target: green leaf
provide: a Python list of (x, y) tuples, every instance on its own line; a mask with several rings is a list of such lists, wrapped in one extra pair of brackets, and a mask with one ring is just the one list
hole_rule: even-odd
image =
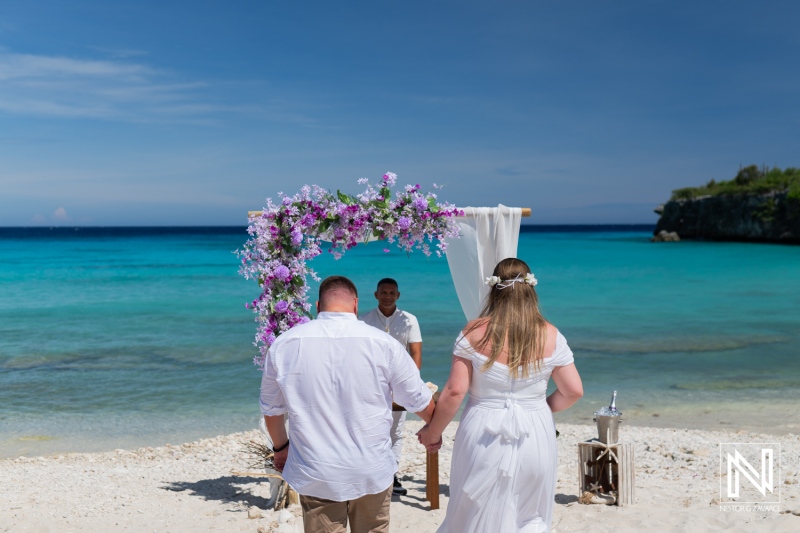
[(390, 200), (391, 196), (391, 190), (387, 187), (382, 187), (380, 190), (380, 194), (384, 199), (387, 203)]
[(353, 196), (341, 192), (341, 191), (337, 190), (337, 196), (339, 200), (347, 205), (352, 205), (358, 202), (357, 201)]

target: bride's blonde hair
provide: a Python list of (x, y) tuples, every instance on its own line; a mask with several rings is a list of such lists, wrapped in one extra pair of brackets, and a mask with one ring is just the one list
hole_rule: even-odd
[[(489, 356), (481, 371), (488, 371), (506, 347), (508, 355), (507, 365), (512, 376), (529, 377), (531, 366), (536, 372), (540, 369), (546, 341), (547, 323), (538, 308), (538, 298), (534, 287), (522, 280), (532, 271), (525, 262), (516, 258), (507, 258), (498, 263), (492, 273), (503, 281), (492, 286), (480, 316), (489, 320), (477, 320), (465, 329), (464, 336), (486, 324), (486, 328), (484, 334), (475, 346), (476, 350)], [(508, 284), (511, 279), (519, 281)], [(491, 346), (489, 355), (485, 350)]]

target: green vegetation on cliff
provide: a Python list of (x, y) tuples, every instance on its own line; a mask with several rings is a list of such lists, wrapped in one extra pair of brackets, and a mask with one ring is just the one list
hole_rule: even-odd
[(784, 170), (776, 168), (771, 169), (767, 168), (761, 169), (755, 165), (751, 165), (740, 170), (733, 180), (717, 182), (713, 179), (704, 186), (698, 187), (690, 187), (674, 190), (672, 194), (671, 200), (692, 199), (705, 196), (733, 195), (748, 194), (763, 194), (771, 192), (787, 192), (790, 199), (795, 200), (800, 200), (800, 169), (791, 167)]

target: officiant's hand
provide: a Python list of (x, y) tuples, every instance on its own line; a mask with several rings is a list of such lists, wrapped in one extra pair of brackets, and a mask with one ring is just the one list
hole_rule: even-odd
[(425, 425), (417, 434), (419, 442), (424, 445), (429, 453), (435, 453), (441, 448), (443, 441), (441, 434), (435, 435), (430, 429), (428, 425)]

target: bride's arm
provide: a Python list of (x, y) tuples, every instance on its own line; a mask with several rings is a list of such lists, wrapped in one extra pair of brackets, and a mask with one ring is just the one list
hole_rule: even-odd
[(555, 367), (552, 372), (552, 377), (558, 388), (547, 398), (547, 402), (553, 412), (563, 411), (573, 405), (579, 399), (583, 396), (583, 391), (582, 382), (576, 367), (574, 363), (568, 365)]
[(420, 433), (420, 438), (424, 445), (438, 443), (445, 428), (451, 422), (458, 410), (469, 388), (472, 375), (472, 366), (471, 361), (454, 355), (449, 378), (437, 402), (433, 417), (429, 424)]

